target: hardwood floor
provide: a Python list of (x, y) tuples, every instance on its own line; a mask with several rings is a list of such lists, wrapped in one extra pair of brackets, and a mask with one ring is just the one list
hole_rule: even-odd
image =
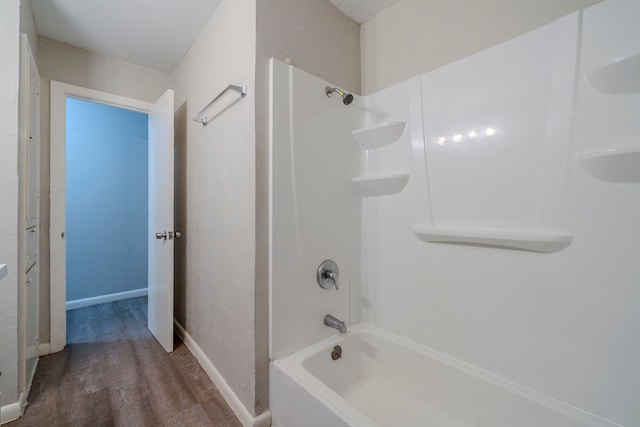
[(67, 346), (64, 351), (41, 358), (33, 382), (24, 417), (6, 425), (12, 427), (35, 426), (189, 426), (242, 426), (194, 357), (176, 336), (174, 353), (167, 354), (146, 328), (147, 314), (146, 297), (142, 297), (84, 308), (67, 312)]

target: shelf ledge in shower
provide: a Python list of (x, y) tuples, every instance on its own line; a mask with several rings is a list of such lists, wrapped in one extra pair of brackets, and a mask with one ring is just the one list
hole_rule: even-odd
[(617, 149), (610, 149), (580, 153), (577, 157), (585, 170), (591, 175), (602, 180), (612, 182), (640, 182), (640, 147)]
[(418, 224), (413, 227), (414, 234), (422, 241), (436, 243), (449, 243), (478, 246), (495, 247), (545, 253), (556, 252), (568, 246), (572, 240), (572, 235), (565, 233), (551, 232), (498, 230), (494, 229), (436, 228), (423, 224)]
[(6, 264), (0, 264), (0, 280), (2, 280), (7, 274), (7, 268)]
[(400, 192), (406, 185), (409, 178), (409, 174), (395, 174), (386, 176), (353, 178), (352, 181), (353, 188), (359, 192), (363, 196), (367, 197), (394, 194)]
[(392, 121), (373, 127), (360, 129), (352, 131), (353, 136), (361, 145), (364, 149), (374, 149), (389, 145), (397, 141), (403, 133), (406, 127), (406, 121)]
[(626, 94), (640, 92), (640, 54), (615, 61), (604, 66), (585, 75), (585, 80), (594, 88), (604, 93), (611, 94)]

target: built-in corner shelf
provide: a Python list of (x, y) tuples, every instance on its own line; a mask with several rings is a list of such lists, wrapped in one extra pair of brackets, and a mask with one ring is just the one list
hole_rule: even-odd
[(363, 196), (369, 197), (374, 196), (379, 196), (393, 194), (400, 192), (406, 185), (409, 178), (409, 174), (396, 174), (377, 177), (367, 177), (353, 178), (352, 181), (353, 188), (359, 192)]
[(594, 88), (604, 93), (611, 94), (626, 94), (640, 92), (640, 55), (636, 55), (630, 57), (615, 61), (589, 73), (585, 76), (585, 80)]
[(366, 128), (352, 131), (354, 138), (366, 149), (373, 149), (382, 147), (393, 143), (399, 139), (406, 127), (406, 121), (392, 121), (370, 128)]
[(7, 268), (6, 264), (0, 264), (0, 280), (2, 280), (7, 274)]
[(425, 224), (418, 224), (413, 227), (413, 232), (421, 241), (437, 243), (449, 243), (504, 248), (546, 253), (556, 252), (567, 246), (572, 242), (571, 234), (548, 232), (527, 232), (487, 229), (440, 228), (435, 228)]
[(640, 147), (635, 148), (617, 149), (610, 149), (598, 151), (592, 151), (579, 154), (577, 156), (585, 170), (591, 175), (602, 180), (612, 182), (640, 182)]

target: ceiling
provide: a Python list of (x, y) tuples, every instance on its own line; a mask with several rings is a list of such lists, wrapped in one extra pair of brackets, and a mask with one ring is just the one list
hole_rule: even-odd
[(373, 18), (378, 12), (391, 6), (400, 0), (328, 0), (341, 10), (343, 14), (351, 18), (358, 23), (361, 24)]
[(31, 0), (32, 7), (38, 33), (44, 36), (97, 52), (106, 53), (143, 66), (169, 73), (173, 72), (221, 0)]
[[(221, 0), (31, 0), (32, 7), (38, 33), (49, 38), (94, 51), (113, 55), (133, 63), (172, 74), (203, 27)], [(366, 22), (381, 11), (399, 0), (329, 0), (345, 14), (358, 23)]]

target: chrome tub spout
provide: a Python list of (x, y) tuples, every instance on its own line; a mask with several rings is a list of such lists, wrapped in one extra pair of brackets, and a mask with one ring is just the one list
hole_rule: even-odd
[(324, 323), (325, 325), (333, 328), (338, 330), (341, 334), (343, 334), (347, 332), (347, 328), (346, 323), (329, 314), (324, 317)]

